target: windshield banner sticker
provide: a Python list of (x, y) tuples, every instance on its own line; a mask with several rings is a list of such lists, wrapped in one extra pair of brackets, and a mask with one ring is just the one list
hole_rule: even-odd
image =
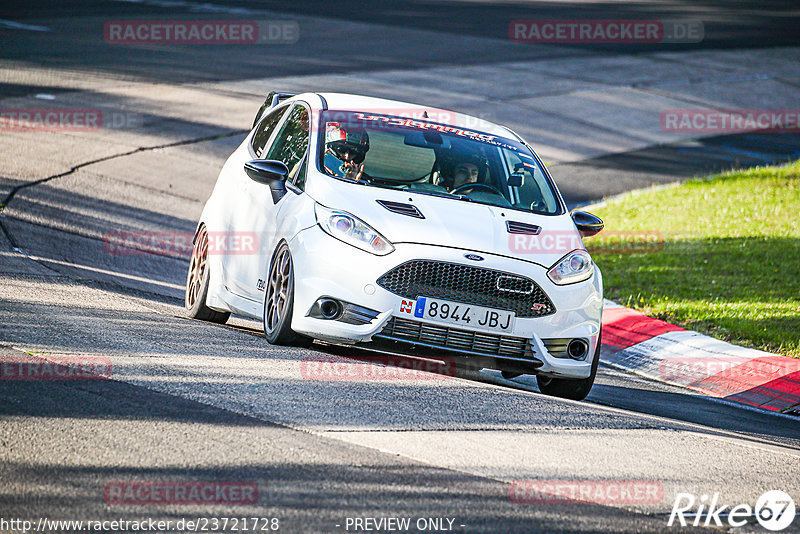
[(401, 127), (434, 130), (443, 133), (451, 133), (457, 135), (485, 141), (492, 141), (496, 139), (496, 136), (481, 133), (463, 129), (456, 127), (426, 122), (409, 118), (394, 117), (356, 112), (354, 114), (355, 118), (365, 121), (378, 121), (389, 125)]

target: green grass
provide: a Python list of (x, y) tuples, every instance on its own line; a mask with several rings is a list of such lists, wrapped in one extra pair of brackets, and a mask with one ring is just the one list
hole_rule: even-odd
[[(665, 188), (633, 193), (592, 210), (605, 221), (606, 229), (597, 236), (586, 240), (586, 244), (603, 273), (606, 297), (655, 317), (738, 344), (800, 358), (800, 160), (784, 166), (755, 168), (745, 171), (728, 173)], [(639, 247), (647, 252), (622, 253), (611, 245), (617, 231), (631, 241), (636, 234), (658, 240), (658, 246)]]

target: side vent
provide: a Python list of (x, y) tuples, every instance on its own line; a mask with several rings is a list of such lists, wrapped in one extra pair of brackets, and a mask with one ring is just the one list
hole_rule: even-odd
[(537, 235), (541, 232), (541, 227), (531, 224), (524, 223), (513, 221), (507, 221), (506, 224), (508, 232), (512, 234), (520, 234)]
[(426, 218), (414, 205), (384, 200), (377, 200), (378, 203), (388, 210), (399, 214), (422, 219)]

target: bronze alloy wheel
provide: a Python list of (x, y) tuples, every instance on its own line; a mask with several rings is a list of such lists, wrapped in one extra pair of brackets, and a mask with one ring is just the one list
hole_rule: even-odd
[(219, 323), (226, 323), (231, 313), (218, 311), (210, 308), (206, 305), (209, 283), (209, 267), (208, 256), (209, 242), (208, 233), (205, 226), (201, 226), (196, 236), (187, 276), (185, 296), (185, 305), (188, 311), (188, 315), (193, 318)]
[(309, 345), (313, 339), (296, 333), (291, 330), (291, 323), (294, 300), (294, 267), (289, 247), (286, 243), (282, 243), (276, 252), (270, 268), (266, 291), (264, 309), (264, 330), (267, 341), (272, 344), (281, 345)]
[(187, 279), (185, 302), (187, 308), (191, 309), (196, 303), (202, 287), (203, 278), (206, 272), (208, 251), (208, 234), (204, 226), (198, 234), (193, 249)]
[(265, 310), (266, 312), (265, 323), (266, 330), (271, 333), (278, 329), (287, 318), (287, 313), (289, 293), (293, 284), (293, 269), (291, 257), (287, 247), (282, 247), (275, 259), (270, 272), (266, 300), (267, 300)]

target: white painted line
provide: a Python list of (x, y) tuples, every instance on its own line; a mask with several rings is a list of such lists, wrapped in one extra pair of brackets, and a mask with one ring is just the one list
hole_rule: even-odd
[(82, 265), (70, 262), (50, 258), (46, 258), (28, 254), (26, 252), (16, 249), (22, 254), (38, 263), (51, 263), (80, 270), (84, 270), (100, 274), (123, 278), (128, 280), (147, 283), (167, 288), (182, 291), (186, 290), (184, 286), (157, 280), (151, 278), (143, 277), (91, 266), (87, 265)]
[(40, 26), (24, 24), (13, 21), (8, 20), (0, 19), (0, 28), (4, 27), (9, 29), (24, 30), (44, 32), (52, 31), (51, 28)]
[(268, 13), (262, 10), (257, 10), (246, 8), (227, 6), (209, 3), (203, 3), (191, 2), (180, 0), (114, 0), (118, 2), (135, 3), (171, 9), (178, 8), (185, 8), (192, 12), (203, 13), (220, 13), (232, 15), (260, 15)]

